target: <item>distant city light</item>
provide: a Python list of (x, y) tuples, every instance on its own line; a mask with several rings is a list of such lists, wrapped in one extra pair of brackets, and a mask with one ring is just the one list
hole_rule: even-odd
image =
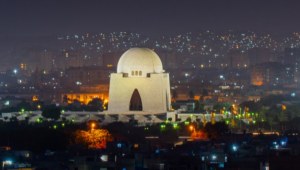
[(108, 155), (101, 155), (100, 157), (101, 161), (106, 162), (108, 161)]
[(238, 146), (237, 145), (233, 145), (232, 148), (232, 149), (235, 153), (238, 149)]
[(8, 166), (12, 165), (13, 161), (9, 159), (5, 160), (2, 162), (2, 167), (7, 166)]
[(18, 72), (17, 68), (16, 70), (15, 68), (13, 71), (14, 74), (17, 74)]
[(11, 105), (10, 104), (10, 101), (5, 101), (4, 105), (7, 106)]

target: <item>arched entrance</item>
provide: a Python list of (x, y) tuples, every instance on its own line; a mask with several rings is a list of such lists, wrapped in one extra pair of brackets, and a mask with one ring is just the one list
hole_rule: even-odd
[(133, 93), (131, 97), (129, 109), (131, 111), (141, 111), (143, 110), (142, 101), (139, 93), (137, 89), (136, 88), (133, 92)]

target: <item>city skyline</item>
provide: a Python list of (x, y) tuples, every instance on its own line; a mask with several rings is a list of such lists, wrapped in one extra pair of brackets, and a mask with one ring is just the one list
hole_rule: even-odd
[(109, 0), (0, 0), (0, 169), (75, 169), (79, 170), (92, 169), (217, 169), (231, 170), (284, 169), (299, 169), (300, 150), (300, 21), (299, 2), (290, 0)]

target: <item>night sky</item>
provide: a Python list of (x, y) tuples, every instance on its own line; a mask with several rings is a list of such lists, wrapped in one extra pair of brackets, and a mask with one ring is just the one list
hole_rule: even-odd
[(205, 1), (197, 0), (102, 0), (4, 0), (0, 0), (0, 36), (25, 36), (48, 35), (67, 34), (89, 32), (103, 32), (124, 31), (137, 32), (152, 36), (156, 35), (171, 34), (183, 32), (195, 32), (208, 29), (215, 31), (222, 31), (230, 29), (238, 31), (249, 31), (267, 32), (277, 34), (281, 34), (296, 31), (300, 31), (300, 1), (296, 1), (284, 0), (280, 1), (272, 0), (210, 0)]

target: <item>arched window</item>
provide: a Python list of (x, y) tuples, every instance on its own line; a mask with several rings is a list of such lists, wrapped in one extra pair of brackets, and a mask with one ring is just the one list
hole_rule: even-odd
[(135, 71), (135, 75), (137, 76), (138, 75), (138, 71)]
[(135, 89), (132, 94), (130, 102), (129, 109), (131, 111), (142, 111), (143, 109), (141, 97), (137, 89)]

